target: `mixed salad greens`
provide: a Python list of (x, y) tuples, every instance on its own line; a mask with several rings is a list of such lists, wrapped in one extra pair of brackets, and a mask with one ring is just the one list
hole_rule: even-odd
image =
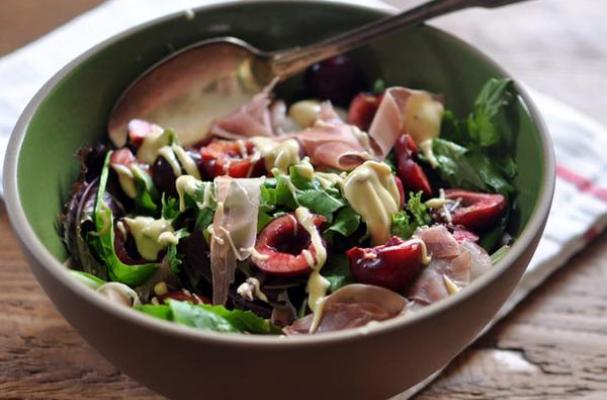
[[(139, 119), (129, 122), (127, 145), (100, 144), (81, 149), (82, 172), (62, 216), (63, 235), (75, 277), (109, 299), (157, 318), (192, 327), (221, 332), (297, 335), (341, 330), (408, 314), (458, 292), (504, 256), (512, 239), (506, 229), (517, 196), (511, 182), (518, 172), (511, 155), (514, 138), (505, 121), (513, 98), (511, 81), (491, 78), (480, 92), (469, 115), (460, 118), (444, 107), (442, 98), (429, 92), (375, 82), (372, 91), (351, 92), (360, 83), (323, 84), (322, 78), (338, 64), (330, 60), (313, 67), (308, 74), (310, 98), (289, 104), (274, 98), (269, 87), (233, 113), (217, 120), (198, 144), (183, 147), (176, 132)], [(335, 80), (354, 75), (334, 72)]]

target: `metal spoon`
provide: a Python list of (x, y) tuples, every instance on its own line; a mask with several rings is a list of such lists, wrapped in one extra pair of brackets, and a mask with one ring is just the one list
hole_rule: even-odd
[(237, 38), (225, 37), (202, 41), (175, 53), (153, 66), (134, 82), (120, 97), (111, 113), (108, 123), (109, 136), (115, 144), (120, 147), (126, 143), (128, 121), (135, 118), (148, 120), (161, 126), (175, 128), (183, 145), (191, 145), (203, 139), (214, 119), (234, 111), (275, 79), (282, 81), (300, 72), (312, 64), (361, 46), (395, 30), (417, 25), (429, 19), (462, 9), (473, 7), (493, 8), (525, 0), (432, 0), (406, 11), (311, 45), (272, 52), (264, 52)]

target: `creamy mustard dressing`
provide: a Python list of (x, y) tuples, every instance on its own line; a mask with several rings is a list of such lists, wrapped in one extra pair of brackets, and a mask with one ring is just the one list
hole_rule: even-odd
[(271, 171), (276, 168), (282, 173), (288, 173), (288, 168), (292, 165), (297, 164), (300, 160), (300, 144), (294, 139), (290, 139), (280, 142), (270, 138), (264, 137), (252, 137), (250, 140), (258, 151), (260, 157), (264, 158), (264, 163), (267, 170)]
[(263, 157), (275, 148), (279, 143), (275, 140), (271, 138), (267, 137), (260, 136), (256, 136), (249, 139), (255, 147), (260, 152)]
[(446, 274), (443, 274), (443, 280), (446, 288), (450, 296), (458, 293), (460, 289), (457, 284), (450, 279)]
[(373, 245), (380, 245), (386, 242), (390, 237), (391, 215), (397, 212), (400, 206), (400, 194), (390, 167), (386, 164), (373, 161), (367, 161), (354, 169), (345, 179), (343, 183), (343, 194), (352, 208), (360, 215), (367, 226)]
[(323, 300), (330, 285), (330, 282), (319, 273), (319, 271), (313, 271), (310, 275), (307, 282), (306, 291), (308, 294), (308, 305), (311, 310), (316, 313), (320, 302)]
[(303, 177), (310, 180), (314, 179), (315, 175), (315, 173), (314, 168), (310, 162), (308, 157), (304, 157), (304, 159), (300, 162), (294, 165), (295, 168), (298, 173)]
[(181, 166), (171, 146), (167, 145), (168, 146), (164, 146), (158, 150), (158, 155), (164, 158), (170, 166), (172, 170), (174, 175), (177, 177), (181, 176), (182, 172), (181, 170)]
[(425, 204), (428, 207), (432, 209), (438, 209), (442, 207), (447, 203), (447, 199), (438, 197), (440, 198), (432, 198), (426, 201)]
[(275, 168), (279, 169), (283, 173), (288, 173), (288, 168), (292, 165), (299, 163), (300, 159), (299, 152), (300, 154), (300, 144), (294, 139), (289, 139), (282, 142), (272, 149), (269, 153), (264, 156), (264, 162), (269, 170)]
[(235, 142), (239, 150), (240, 156), (242, 158), (247, 158), (248, 156), (248, 154), (245, 143), (242, 139), (236, 139)]
[[(155, 219), (151, 217), (138, 216), (134, 218), (124, 218), (134, 239), (138, 251), (143, 258), (150, 261), (156, 260), (159, 252), (171, 243), (175, 243), (174, 231), (170, 220), (162, 219)], [(162, 235), (165, 233), (169, 233), (169, 235)]]
[(136, 197), (137, 193), (132, 172), (130, 168), (126, 166), (117, 164), (116, 165), (112, 165), (112, 167), (117, 174), (118, 175), (119, 183), (123, 191), (128, 197), (132, 199)]
[(253, 259), (259, 260), (262, 261), (267, 260), (271, 257), (267, 254), (263, 254), (259, 252), (254, 248), (256, 247), (252, 247), (248, 249), (250, 254)]
[(419, 238), (415, 236), (414, 236), (408, 240), (411, 241), (416, 241), (421, 246), (422, 254), (422, 262), (424, 265), (428, 265), (431, 261), (431, 257), (428, 253), (427, 247), (424, 241)]
[(343, 186), (344, 180), (348, 173), (343, 172), (339, 174), (331, 172), (326, 172), (316, 171), (315, 176), (319, 181), (322, 187), (326, 189), (335, 186), (339, 187)]
[(321, 110), (321, 102), (314, 100), (301, 100), (291, 105), (288, 112), (288, 116), (292, 119), (302, 128), (307, 128), (313, 126), (316, 121), (317, 120)]
[(145, 136), (141, 145), (136, 155), (136, 158), (148, 164), (152, 164), (156, 159), (161, 148), (170, 144), (171, 136), (169, 132), (155, 126), (152, 131)]
[(319, 272), (326, 262), (327, 256), (326, 248), (323, 244), (320, 234), (313, 222), (313, 216), (307, 208), (303, 207), (298, 207), (295, 212), (296, 217), (298, 221), (309, 234), (311, 244), (314, 250), (314, 255), (307, 250), (302, 251), (310, 268), (313, 270), (308, 279), (306, 290), (308, 294), (308, 306), (314, 312), (321, 301), (324, 297), (330, 284), (328, 280), (322, 276)]
[(179, 209), (182, 213), (186, 209), (185, 200), (185, 194), (187, 194), (194, 199), (196, 191), (202, 189), (203, 191), (203, 197), (202, 202), (196, 199), (196, 204), (199, 209), (203, 209), (211, 206), (214, 199), (212, 182), (204, 182), (190, 175), (182, 175), (176, 179), (175, 186), (176, 184), (176, 189), (179, 199)]
[(411, 90), (411, 95), (407, 101), (404, 112), (404, 128), (411, 136), (433, 167), (438, 165), (437, 161), (432, 152), (432, 140), (440, 135), (440, 129), (444, 111), (444, 107), (442, 103), (434, 99), (430, 93), (423, 91)]
[(185, 149), (177, 144), (173, 144), (172, 149), (178, 160), (181, 165), (187, 174), (192, 176), (198, 179), (202, 179), (198, 168), (194, 160), (190, 157)]

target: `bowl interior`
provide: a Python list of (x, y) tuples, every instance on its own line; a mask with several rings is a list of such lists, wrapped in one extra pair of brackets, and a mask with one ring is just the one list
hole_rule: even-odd
[[(18, 159), (17, 174), (19, 196), (26, 215), (37, 236), (53, 255), (62, 261), (67, 255), (58, 233), (58, 216), (77, 176), (79, 167), (74, 155), (81, 146), (105, 140), (107, 117), (116, 99), (128, 84), (151, 65), (177, 49), (206, 38), (229, 35), (241, 38), (264, 50), (280, 49), (308, 43), (361, 25), (384, 15), (378, 11), (337, 4), (302, 2), (242, 3), (207, 9), (191, 18), (178, 14), (119, 36), (77, 59), (51, 84), (49, 93), (32, 113)], [(381, 77), (386, 83), (426, 89), (445, 95), (447, 107), (462, 115), (469, 112), (480, 88), (490, 77), (503, 77), (503, 72), (472, 48), (430, 26), (397, 33), (352, 53), (370, 81)], [(519, 98), (509, 123), (516, 136), (515, 157), (520, 172), (514, 183), (518, 191), (518, 206), (510, 232), (516, 236), (526, 224), (538, 201), (544, 170), (542, 144), (538, 128), (523, 100)], [(287, 96), (301, 91), (301, 81), (295, 77), (286, 87)]]

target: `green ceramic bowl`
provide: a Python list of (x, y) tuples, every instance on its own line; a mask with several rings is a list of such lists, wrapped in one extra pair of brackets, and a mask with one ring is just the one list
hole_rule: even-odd
[[(60, 71), (35, 95), (17, 124), (7, 152), (4, 183), (8, 214), (37, 278), (59, 310), (93, 347), (133, 378), (170, 398), (340, 398), (357, 399), (384, 398), (401, 392), (443, 366), (475, 338), (513, 290), (536, 247), (549, 210), (554, 184), (554, 159), (550, 141), (531, 100), (518, 85), (517, 109), (508, 124), (517, 132), (515, 159), (521, 169), (516, 181), (519, 209), (511, 229), (518, 239), (509, 253), (498, 265), (464, 291), (409, 318), (397, 318), (371, 327), (315, 336), (286, 338), (219, 334), (172, 325), (110, 303), (69, 276), (63, 263), (67, 255), (59, 237), (57, 217), (79, 170), (74, 154), (80, 146), (104, 140), (108, 113), (124, 88), (144, 70), (176, 49), (209, 37), (229, 35), (239, 37), (267, 51), (305, 44), (385, 16), (381, 11), (356, 6), (299, 1), (233, 3), (196, 10), (193, 20), (181, 12), (132, 29), (93, 48)], [(448, 107), (459, 113), (468, 112), (479, 89), (490, 78), (508, 75), (479, 51), (449, 35), (427, 26), (397, 33), (353, 53), (370, 77), (381, 77), (388, 83), (422, 88), (445, 94)], [(290, 88), (297, 91), (297, 79)]]

